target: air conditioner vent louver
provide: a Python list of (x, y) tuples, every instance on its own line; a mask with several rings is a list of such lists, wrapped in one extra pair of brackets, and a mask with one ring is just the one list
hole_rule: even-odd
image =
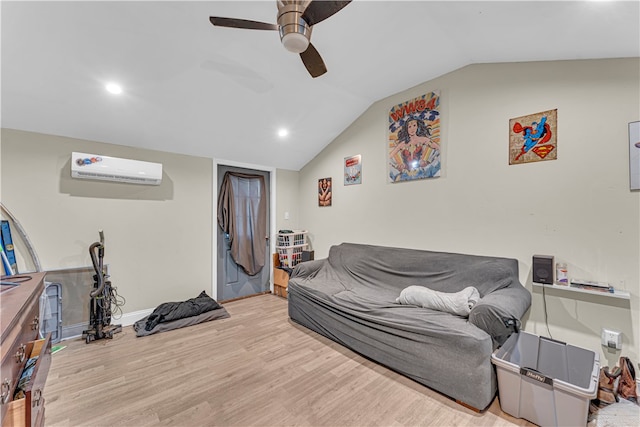
[(151, 185), (159, 185), (162, 180), (162, 164), (126, 159), (82, 153), (72, 152), (71, 175), (74, 178), (100, 180), (140, 184)]

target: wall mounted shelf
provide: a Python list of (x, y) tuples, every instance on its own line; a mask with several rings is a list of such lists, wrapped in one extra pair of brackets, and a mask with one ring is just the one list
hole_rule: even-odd
[(582, 293), (601, 296), (606, 297), (623, 299), (630, 300), (630, 293), (616, 289), (613, 293), (609, 292), (605, 292), (593, 290), (584, 289), (567, 285), (555, 285), (557, 284), (550, 285), (533, 282), (532, 283), (534, 287), (544, 287), (550, 289), (555, 289), (569, 292), (573, 292)]

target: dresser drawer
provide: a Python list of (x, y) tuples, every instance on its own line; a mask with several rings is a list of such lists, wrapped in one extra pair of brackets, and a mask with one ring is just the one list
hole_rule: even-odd
[[(2, 395), (11, 400), (14, 391), (18, 381), (18, 377), (30, 353), (29, 344), (35, 340), (38, 336), (38, 327), (39, 305), (34, 303), (20, 316), (18, 324), (7, 339), (8, 343), (3, 343), (3, 357), (0, 370), (2, 374), (0, 380), (2, 383)], [(1, 412), (3, 420), (9, 403), (1, 403)]]
[(24, 362), (20, 365), (20, 371), (16, 376), (16, 383), (19, 381), (21, 373), (28, 359), (37, 355), (38, 357), (30, 377), (29, 381), (24, 388), (24, 397), (13, 400), (13, 394), (17, 384), (13, 385), (9, 402), (2, 404), (7, 406), (6, 412), (3, 420), (2, 427), (16, 426), (25, 426), (29, 427), (40, 426), (44, 425), (44, 389), (51, 362), (51, 334), (49, 333), (45, 339), (37, 340), (28, 342), (26, 346), (26, 354)]

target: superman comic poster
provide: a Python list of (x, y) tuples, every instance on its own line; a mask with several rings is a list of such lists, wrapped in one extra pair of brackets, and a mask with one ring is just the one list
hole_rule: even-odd
[(554, 109), (509, 120), (509, 165), (549, 160), (553, 160), (557, 159), (557, 109)]
[(441, 173), (440, 126), (440, 117), (439, 108), (440, 98), (438, 92), (432, 92), (397, 105), (390, 110), (389, 117), (388, 160), (388, 175), (391, 183), (439, 177)]

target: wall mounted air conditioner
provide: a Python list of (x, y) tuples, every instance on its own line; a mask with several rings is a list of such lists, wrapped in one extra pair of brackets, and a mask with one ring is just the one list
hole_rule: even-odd
[(162, 164), (149, 162), (83, 153), (73, 152), (71, 162), (71, 176), (74, 178), (100, 180), (113, 181), (149, 185), (160, 185), (162, 180)]

